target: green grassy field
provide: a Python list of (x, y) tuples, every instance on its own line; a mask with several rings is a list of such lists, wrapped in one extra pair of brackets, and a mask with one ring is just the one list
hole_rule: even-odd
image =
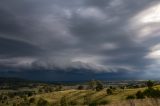
[[(47, 105), (48, 106), (88, 106), (89, 103), (89, 106), (105, 106), (103, 105), (112, 106), (159, 106), (159, 99), (154, 99), (148, 98), (141, 100), (142, 99), (126, 100), (126, 96), (134, 94), (138, 91), (143, 91), (147, 88), (143, 87), (145, 88), (124, 89), (118, 89), (114, 90), (112, 95), (108, 95), (106, 91), (107, 88), (104, 88), (104, 89), (100, 91), (92, 90), (82, 90), (72, 89), (60, 91), (55, 91), (48, 93), (37, 94), (29, 97), (19, 98), (21, 97), (15, 97), (12, 99), (8, 99), (8, 102), (4, 103), (0, 103), (0, 106), (37, 106), (37, 103), (38, 103), (41, 98), (46, 101), (47, 101)], [(31, 100), (31, 98), (34, 99), (33, 103), (31, 103), (28, 105), (24, 104), (26, 105), (19, 104), (23, 102), (27, 102)], [(0, 91), (1, 92), (14, 92), (10, 90), (2, 90), (4, 91)], [(160, 89), (160, 85), (156, 85), (158, 86), (154, 86), (154, 88), (159, 89)], [(39, 106), (46, 106), (46, 105), (38, 105)], [(34, 90), (37, 91), (36, 87)], [(22, 88), (21, 90), (23, 90)], [(26, 90), (25, 88), (24, 90)], [(64, 105), (63, 104), (64, 102)]]
[(43, 94), (37, 95), (34, 97), (38, 99), (39, 98), (44, 98), (48, 101), (52, 103), (56, 103), (60, 102), (60, 99), (65, 96), (66, 97), (68, 101), (73, 101), (78, 103), (79, 104), (83, 104), (84, 102), (84, 98), (87, 97), (91, 101), (96, 101), (98, 102), (107, 100), (106, 101), (110, 102), (108, 103), (113, 103), (118, 102), (124, 100), (125, 100), (125, 99), (128, 95), (136, 93), (138, 90), (142, 90), (145, 88), (141, 88), (137, 89), (130, 89), (120, 90), (116, 90), (113, 95), (107, 95), (106, 90), (105, 88), (104, 90), (97, 92), (98, 91), (86, 90), (71, 90), (61, 91), (50, 93)]
[[(60, 104), (62, 96), (63, 97), (65, 97), (69, 103), (74, 103), (78, 105), (84, 105), (85, 100), (87, 97), (87, 102), (93, 103), (96, 102), (101, 104), (102, 103), (103, 105), (103, 102), (111, 105), (116, 104), (116, 105), (118, 104), (120, 105), (122, 103), (126, 104), (129, 103), (128, 105), (131, 103), (127, 101), (126, 102), (126, 98), (128, 95), (135, 94), (138, 90), (142, 91), (147, 88), (138, 88), (134, 89), (127, 89), (121, 90), (123, 89), (118, 89), (113, 92), (113, 95), (107, 95), (106, 90), (106, 89), (101, 90), (103, 91), (96, 92), (98, 91), (88, 90), (77, 90), (71, 89), (73, 90), (59, 91), (50, 93), (42, 94), (34, 96), (34, 99), (35, 97), (37, 101), (39, 98), (43, 98), (49, 102), (50, 104), (54, 104), (56, 105)], [(141, 101), (143, 105), (144, 103), (145, 105), (145, 100), (135, 100), (137, 101), (133, 100), (136, 102), (140, 104)], [(159, 90), (160, 86), (158, 86), (160, 85), (156, 86), (153, 88), (158, 88)], [(150, 99), (145, 99), (149, 102), (150, 102)]]

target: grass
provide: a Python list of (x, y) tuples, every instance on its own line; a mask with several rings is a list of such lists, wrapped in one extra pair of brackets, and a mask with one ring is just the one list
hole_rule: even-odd
[[(96, 92), (98, 91), (88, 90), (77, 90), (73, 89), (62, 91), (57, 91), (49, 93), (40, 94), (33, 96), (27, 99), (34, 98), (36, 103), (40, 98), (42, 98), (48, 101), (50, 105), (51, 104), (57, 106), (59, 106), (61, 101), (61, 98), (65, 97), (68, 103), (72, 105), (82, 106), (86, 104), (90, 104), (90, 106), (94, 106), (98, 104), (100, 105), (104, 105), (105, 104), (108, 106), (128, 106), (132, 105), (139, 106), (157, 106), (159, 105), (156, 105), (160, 103), (160, 100), (156, 99), (149, 99), (149, 98), (142, 100), (128, 100), (127, 102), (126, 97), (129, 95), (135, 94), (136, 92), (140, 90), (141, 91), (145, 90), (147, 88), (137, 88), (133, 89), (118, 89), (113, 92), (113, 95), (107, 95), (106, 90), (106, 89), (101, 90), (103, 91)], [(22, 98), (15, 98), (12, 100), (8, 100), (8, 105), (5, 105), (6, 106), (13, 106), (9, 104), (11, 104), (15, 103), (13, 102), (19, 103), (24, 100), (20, 99)], [(154, 88), (159, 89), (160, 89), (160, 85), (156, 85), (158, 86), (154, 86)], [(0, 102), (0, 106), (5, 106), (1, 104)], [(33, 103), (31, 106), (35, 106)], [(7, 92), (6, 90), (5, 92)]]
[(69, 102), (73, 102), (73, 101), (81, 105), (84, 104), (85, 99), (87, 99), (87, 101), (93, 103), (91, 102), (102, 103), (117, 103), (121, 101), (125, 101), (125, 100), (128, 95), (135, 94), (137, 91), (142, 90), (142, 91), (146, 88), (139, 88), (135, 89), (130, 89), (120, 90), (120, 89), (115, 91), (113, 95), (107, 95), (106, 90), (106, 89), (103, 90), (98, 92), (90, 90), (73, 90), (75, 89), (70, 90), (60, 91), (49, 93), (48, 93), (37, 95), (34, 97), (37, 98), (37, 99), (41, 97), (44, 98), (51, 103), (59, 103), (61, 99), (61, 98), (65, 96)]

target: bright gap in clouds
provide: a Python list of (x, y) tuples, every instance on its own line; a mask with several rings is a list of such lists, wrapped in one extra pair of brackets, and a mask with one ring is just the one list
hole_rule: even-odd
[(156, 5), (152, 7), (141, 13), (141, 15), (144, 17), (139, 20), (143, 23), (159, 22), (160, 22), (160, 4), (159, 4), (157, 5)]
[[(144, 76), (149, 78), (151, 76), (155, 76), (155, 75), (159, 77), (159, 75), (157, 75), (157, 69), (159, 69), (160, 67), (159, 65), (160, 61), (159, 62), (160, 56), (160, 43), (157, 41), (159, 41), (160, 33), (160, 3), (156, 3), (158, 4), (151, 5), (148, 7), (140, 11), (132, 17), (129, 21), (130, 28), (133, 33), (134, 31), (133, 37), (136, 42), (141, 45), (146, 46), (144, 47), (148, 48), (148, 52), (144, 57), (144, 58), (149, 59), (151, 63), (150, 64), (146, 66), (146, 68)], [(152, 73), (154, 74), (151, 74)]]
[(154, 5), (150, 7), (147, 9), (145, 9), (143, 10), (133, 17), (131, 21), (134, 22), (132, 23), (138, 25), (143, 24), (147, 24), (156, 23), (160, 22), (160, 4), (156, 4), (158, 5)]
[(158, 4), (150, 6), (150, 7), (141, 11), (136, 15), (132, 18), (131, 19), (131, 23), (130, 25), (132, 26), (130, 26), (132, 30), (136, 33), (135, 35), (137, 40), (140, 41), (144, 41), (151, 38), (158, 36), (159, 36), (160, 32), (160, 26), (159, 28), (160, 18), (160, 5), (158, 2)]

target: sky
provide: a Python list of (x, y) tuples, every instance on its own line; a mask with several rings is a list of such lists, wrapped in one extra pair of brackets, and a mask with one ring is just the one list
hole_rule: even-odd
[(104, 79), (158, 79), (160, 76), (160, 6), (160, 0), (141, 0), (139, 1), (131, 0), (60, 0), (1, 0), (0, 3), (0, 76), (8, 76), (30, 78), (28, 79), (63, 81), (70, 80), (74, 81), (75, 80)]

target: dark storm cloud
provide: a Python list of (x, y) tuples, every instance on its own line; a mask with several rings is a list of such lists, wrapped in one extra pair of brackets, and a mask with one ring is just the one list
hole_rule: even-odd
[[(71, 32), (81, 40), (80, 45), (79, 43), (80, 46), (84, 45), (83, 49), (86, 49), (83, 51), (86, 51), (91, 54), (94, 54), (108, 56), (110, 57), (110, 59), (106, 59), (104, 63), (101, 64), (109, 65), (107, 64), (116, 65), (124, 65), (135, 66), (140, 68), (144, 67), (149, 64), (150, 61), (143, 57), (149, 52), (147, 47), (144, 46), (146, 45), (140, 45), (135, 42), (132, 37), (132, 36), (136, 36), (131, 32), (127, 32), (127, 27), (125, 27), (130, 18), (137, 12), (137, 13), (142, 9), (146, 8), (147, 5), (150, 5), (150, 1), (133, 2), (127, 1), (123, 1), (123, 3), (117, 5), (115, 9), (114, 6), (110, 5), (111, 1), (106, 2), (102, 0), (102, 2), (96, 1), (98, 0), (95, 0), (87, 2), (89, 6), (96, 6), (106, 14), (106, 15), (105, 19), (97, 19), (97, 20), (91, 17), (81, 17), (81, 13), (79, 14), (75, 14), (75, 16), (71, 18), (71, 23), (72, 27), (71, 28)], [(109, 43), (117, 45), (117, 48), (112, 50), (106, 50), (99, 48), (103, 43)], [(115, 6), (117, 1), (121, 3), (121, 2), (117, 0), (115, 0)], [(117, 8), (118, 10), (120, 6), (124, 8), (120, 8), (117, 12)], [(86, 12), (86, 9), (82, 10)], [(115, 18), (117, 20), (112, 20)], [(112, 21), (108, 21), (106, 20), (110, 20)], [(82, 21), (77, 21), (80, 20)]]
[(0, 52), (0, 54), (6, 56), (13, 57), (26, 56), (30, 56), (39, 54), (44, 50), (42, 50), (39, 48), (33, 45), (20, 41), (17, 40), (4, 38), (0, 37), (0, 49), (1, 47)]
[[(152, 47), (158, 44), (159, 40), (159, 36), (154, 37), (141, 41), (141, 39), (137, 37), (141, 30), (137, 28), (145, 29), (140, 25), (134, 25), (140, 18), (132, 19), (138, 14), (142, 11), (144, 11), (153, 6), (159, 3), (157, 0), (143, 0), (139, 1), (121, 0), (82, 0), (80, 1), (70, 0), (67, 2), (63, 0), (54, 0), (52, 1), (48, 0), (42, 1), (44, 0), (20, 0), (12, 1), (6, 0), (0, 2), (0, 63), (1, 69), (13, 68), (29, 70), (32, 69), (61, 70), (66, 71), (70, 69), (78, 69), (94, 71), (99, 72), (107, 72), (116, 71), (120, 73), (130, 71), (138, 71), (142, 70), (142, 74), (146, 68), (153, 63), (153, 59), (145, 57), (152, 51), (150, 51)], [(134, 27), (132, 29), (132, 23)], [(160, 26), (156, 26), (157, 29)], [(84, 73), (87, 74), (85, 70)]]

